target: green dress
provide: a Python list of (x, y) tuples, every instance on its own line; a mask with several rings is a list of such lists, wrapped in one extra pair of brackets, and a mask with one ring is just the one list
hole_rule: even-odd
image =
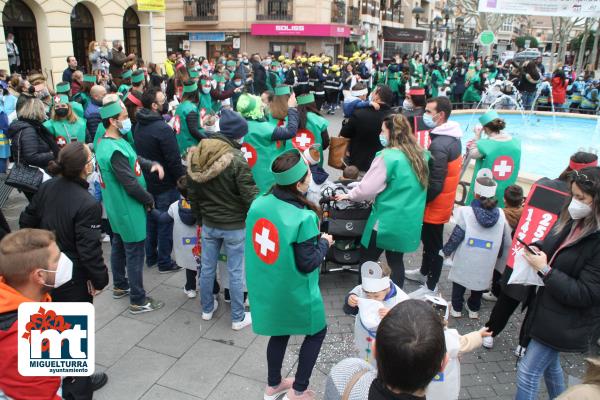
[(444, 80), (443, 76), (442, 75), (438, 69), (432, 71), (431, 78), (431, 91), (432, 97), (437, 97), (439, 93), (439, 87), (443, 84)]
[[(189, 100), (187, 100), (178, 105), (175, 115), (174, 127), (177, 141), (179, 148), (180, 154), (183, 158), (190, 147), (193, 147), (197, 145), (199, 141), (194, 137), (190, 133), (186, 118), (190, 112), (198, 112), (197, 106)], [(200, 126), (201, 122), (199, 117), (199, 130), (201, 130)]]
[(302, 152), (314, 144), (318, 144), (321, 145), (319, 149), (320, 155), (320, 160), (319, 165), (323, 166), (323, 147), (322, 149), (323, 142), (321, 133), (328, 129), (329, 121), (319, 115), (312, 112), (308, 112), (307, 115), (306, 127), (302, 129), (298, 129), (295, 137), (286, 141), (286, 150), (295, 148)]
[(255, 182), (261, 193), (265, 193), (271, 188), (274, 183), (274, 177), (270, 169), (272, 161), (285, 149), (282, 146), (271, 140), (274, 129), (273, 123), (266, 121), (247, 120), (248, 126), (248, 133), (243, 137), (243, 141), (241, 145), (241, 150), (248, 163), (251, 168)]
[(54, 137), (59, 148), (62, 148), (68, 144), (75, 141), (85, 143), (86, 139), (86, 121), (82, 118), (77, 118), (75, 122), (70, 122), (66, 120), (46, 120), (43, 124)]
[(250, 302), (252, 306), (252, 327), (255, 334), (269, 336), (298, 335), (312, 335), (326, 328), (326, 319), (324, 306), (319, 286), (320, 268), (308, 274), (299, 271), (296, 266), (293, 244), (317, 239), (319, 234), (318, 218), (313, 211), (300, 208), (278, 199), (272, 193), (258, 197), (251, 205), (246, 220), (245, 259), (247, 284)]
[(475, 84), (480, 82), (480, 74), (475, 74), (470, 80), (469, 84), (465, 91), (463, 95), (463, 102), (472, 103), (478, 103), (481, 99), (481, 93), (476, 87), (475, 89)]

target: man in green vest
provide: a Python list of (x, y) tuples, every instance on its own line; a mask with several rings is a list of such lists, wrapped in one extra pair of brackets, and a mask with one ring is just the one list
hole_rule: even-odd
[(283, 80), (280, 75), (279, 72), (281, 68), (279, 61), (273, 61), (270, 66), (270, 69), (267, 74), (266, 84), (268, 90), (273, 92), (277, 86), (283, 83)]
[(79, 103), (75, 101), (71, 101), (71, 88), (69, 82), (61, 82), (56, 85), (56, 95), (63, 95), (68, 96), (71, 107), (76, 115), (81, 118), (84, 117), (84, 111), (83, 106)]
[(111, 266), (113, 277), (113, 298), (117, 299), (129, 295), (130, 299), (129, 311), (133, 314), (149, 312), (161, 308), (165, 303), (147, 297), (143, 285), (143, 270), (145, 250), (146, 226), (146, 212), (153, 212), (154, 204), (152, 195), (146, 191), (146, 184), (141, 168), (158, 174), (160, 180), (164, 175), (163, 167), (156, 163), (140, 158), (123, 135), (131, 130), (131, 122), (121, 101), (104, 104), (100, 111), (103, 126), (107, 131), (96, 147), (96, 156), (100, 173), (99, 177), (103, 200), (111, 227), (114, 233), (112, 240)]

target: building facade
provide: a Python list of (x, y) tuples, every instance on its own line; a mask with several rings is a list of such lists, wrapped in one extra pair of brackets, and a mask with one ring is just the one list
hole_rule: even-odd
[(164, 13), (153, 13), (151, 33), (149, 25), (150, 13), (138, 11), (135, 0), (98, 0), (90, 1), (68, 0), (0, 0), (0, 11), (2, 11), (2, 29), (0, 29), (0, 68), (9, 69), (6, 45), (6, 37), (10, 32), (15, 36), (14, 41), (19, 50), (21, 65), (19, 70), (24, 73), (31, 71), (42, 71), (51, 86), (61, 81), (62, 71), (66, 68), (66, 56), (75, 55), (82, 70), (87, 70), (88, 46), (91, 41), (105, 41), (122, 40), (126, 53), (134, 53), (147, 61), (163, 62), (166, 58), (165, 23)]

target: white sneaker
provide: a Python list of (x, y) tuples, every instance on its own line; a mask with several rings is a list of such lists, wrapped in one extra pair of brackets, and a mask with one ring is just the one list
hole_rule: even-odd
[(426, 295), (434, 296), (438, 296), (439, 295), (439, 291), (437, 285), (432, 292), (426, 285), (422, 285), (419, 289), (408, 294), (411, 299), (424, 300)]
[(109, 235), (105, 235), (102, 240), (102, 242), (110, 242), (110, 237)]
[(450, 309), (449, 314), (454, 318), (461, 318), (462, 316), (462, 311), (455, 311), (452, 306), (453, 305), (450, 305)]
[(518, 345), (515, 350), (514, 353), (515, 356), (519, 358), (523, 357), (525, 355), (526, 349), (527, 348), (520, 346), (522, 345)]
[(185, 294), (186, 294), (188, 298), (192, 299), (197, 297), (197, 293), (196, 290), (189, 290), (185, 289), (185, 285), (183, 289), (183, 290)]
[(491, 302), (495, 302), (499, 299), (496, 296), (491, 293), (493, 292), (487, 292), (482, 295), (482, 299)]
[(219, 304), (217, 300), (214, 300), (214, 306), (212, 312), (208, 313), (202, 313), (202, 319), (206, 321), (208, 321), (212, 319), (214, 313), (217, 311)]
[(488, 349), (492, 349), (493, 347), (494, 342), (493, 337), (489, 336), (490, 337), (483, 337), (483, 347)]
[(245, 315), (243, 320), (238, 322), (232, 322), (232, 329), (236, 331), (238, 331), (252, 324), (252, 321), (250, 312), (245, 312)]
[(413, 270), (409, 270), (405, 271), (405, 278), (412, 281), (420, 282), (421, 284), (425, 284), (427, 280), (427, 276), (421, 274), (420, 269), (411, 269)]
[(465, 304), (465, 308), (468, 312), (469, 318), (472, 319), (479, 319), (479, 313), (478, 311), (474, 311), (470, 310), (466, 302)]

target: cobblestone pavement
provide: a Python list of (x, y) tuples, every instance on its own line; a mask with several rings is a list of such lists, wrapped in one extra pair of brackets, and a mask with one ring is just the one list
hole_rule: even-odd
[[(109, 383), (94, 396), (98, 400), (168, 399), (173, 400), (208, 399), (214, 400), (260, 399), (266, 383), (266, 338), (254, 335), (250, 328), (236, 333), (230, 329), (229, 305), (221, 306), (212, 321), (201, 321), (199, 299), (187, 299), (182, 290), (185, 277), (184, 272), (162, 275), (157, 270), (144, 268), (144, 285), (150, 296), (165, 301), (165, 307), (158, 311), (134, 316), (127, 312), (128, 299), (113, 300), (109, 291), (105, 291), (95, 298), (97, 338), (96, 349), (97, 370), (106, 371), (109, 376)], [(462, 377), (461, 399), (508, 399), (515, 396), (515, 358), (512, 353), (516, 345), (521, 316), (516, 314), (507, 328), (497, 339), (493, 350), (480, 349), (462, 357), (461, 367)], [(326, 376), (331, 367), (341, 359), (354, 355), (353, 342), (353, 318), (343, 314), (342, 307), (344, 296), (356, 283), (356, 275), (348, 272), (335, 272), (322, 275), (321, 285), (328, 321), (328, 333), (311, 381), (311, 387), (322, 397)], [(484, 302), (480, 322), (465, 318), (458, 320), (451, 319), (449, 325), (464, 333), (479, 329), (489, 315), (493, 304)], [(562, 363), (567, 376), (581, 377), (583, 370), (583, 355), (562, 355)], [(13, 192), (4, 211), (13, 228), (25, 203), (24, 197)], [(302, 338), (292, 337), (284, 365), (284, 375), (293, 375)], [(420, 263), (419, 252), (404, 256), (407, 269), (418, 267)], [(451, 287), (444, 270), (440, 285), (443, 296), (449, 300)], [(336, 134), (339, 129), (339, 117), (332, 120), (331, 133)], [(405, 287), (407, 292), (417, 289), (417, 284), (408, 281)], [(109, 245), (104, 243), (105, 261), (109, 260)]]

